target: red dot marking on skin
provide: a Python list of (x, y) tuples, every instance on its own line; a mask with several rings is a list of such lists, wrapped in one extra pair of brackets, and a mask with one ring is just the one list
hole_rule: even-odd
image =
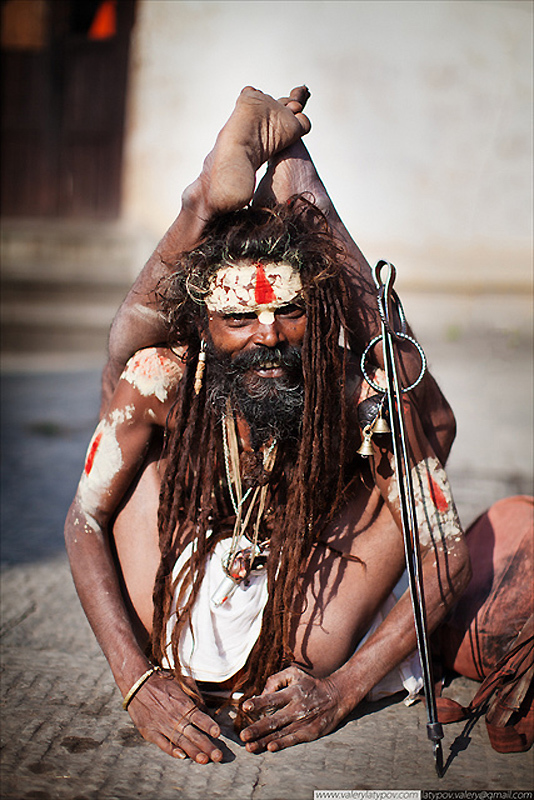
[(258, 305), (272, 303), (276, 298), (275, 293), (265, 274), (263, 265), (259, 262), (256, 266), (255, 300)]
[(94, 459), (99, 445), (102, 437), (102, 433), (98, 433), (92, 444), (87, 457), (84, 470), (86, 475), (89, 475), (93, 466)]
[(430, 489), (431, 496), (436, 507), (439, 512), (443, 513), (447, 511), (449, 505), (444, 493), (435, 480), (434, 480), (430, 474), (428, 477), (429, 481)]

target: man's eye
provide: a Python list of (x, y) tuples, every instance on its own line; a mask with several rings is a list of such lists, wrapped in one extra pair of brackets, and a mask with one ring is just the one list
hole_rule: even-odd
[(291, 303), (281, 307), (275, 312), (277, 316), (282, 316), (297, 319), (295, 318), (299, 318), (305, 314), (305, 308), (302, 306), (295, 303)]
[(256, 314), (252, 312), (248, 313), (232, 313), (223, 315), (224, 320), (231, 325), (236, 326), (243, 326), (248, 324), (256, 319)]

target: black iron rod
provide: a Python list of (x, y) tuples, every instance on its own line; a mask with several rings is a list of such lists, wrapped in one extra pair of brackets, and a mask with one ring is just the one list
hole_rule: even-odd
[[(443, 758), (441, 742), (443, 736), (442, 725), (438, 722), (428, 635), (428, 630), (422, 573), (418, 530), (413, 487), (410, 465), (411, 461), (405, 429), (401, 387), (399, 383), (394, 343), (393, 339), (394, 335), (389, 328), (389, 309), (385, 306), (381, 309), (383, 350), (394, 458), (398, 484), (402, 527), (409, 586), (412, 603), (418, 650), (421, 664), (428, 719), (427, 730), (429, 738), (433, 743), (436, 770), (440, 778), (443, 773)], [(385, 293), (379, 294), (379, 304), (390, 302), (387, 293), (391, 285), (392, 267), (390, 267), (390, 274)], [(381, 266), (377, 265), (377, 277)]]

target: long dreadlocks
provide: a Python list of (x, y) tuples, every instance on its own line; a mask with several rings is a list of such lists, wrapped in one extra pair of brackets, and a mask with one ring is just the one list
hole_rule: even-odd
[[(171, 636), (176, 676), (185, 690), (179, 655), (179, 639), (184, 627), (190, 623), (190, 613), (204, 575), (207, 557), (217, 542), (229, 533), (223, 521), (233, 517), (224, 477), (220, 413), (210, 404), (205, 384), (198, 395), (193, 391), (194, 373), (200, 347), (200, 333), (208, 326), (204, 301), (210, 278), (220, 266), (247, 260), (289, 264), (300, 273), (307, 312), (306, 330), (302, 350), (304, 401), (300, 438), (290, 457), (281, 449), (276, 492), (277, 511), (270, 529), (270, 553), (267, 566), (268, 594), (261, 631), (237, 686), (246, 697), (261, 691), (268, 677), (288, 665), (293, 658), (290, 642), (299, 581), (322, 521), (331, 518), (340, 502), (344, 483), (346, 420), (344, 397), (346, 349), (340, 346), (340, 333), (345, 330), (344, 313), (346, 294), (340, 261), (341, 253), (321, 212), (304, 196), (295, 196), (287, 204), (264, 208), (249, 207), (217, 218), (210, 223), (200, 246), (179, 258), (174, 274), (159, 288), (160, 307), (167, 316), (172, 343), (187, 344), (186, 368), (172, 412), (172, 430), (168, 435), (167, 466), (161, 489), (158, 524), (161, 561), (154, 588), (153, 657), (160, 661), (166, 648), (166, 625), (177, 584), (181, 585), (176, 603), (181, 613)], [(191, 540), (195, 543), (189, 563), (174, 580), (171, 572), (178, 555)], [(359, 333), (352, 331), (352, 342)]]

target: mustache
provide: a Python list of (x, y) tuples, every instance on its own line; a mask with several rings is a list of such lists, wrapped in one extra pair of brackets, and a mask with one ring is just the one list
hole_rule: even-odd
[(269, 367), (282, 367), (292, 373), (302, 371), (302, 357), (300, 348), (284, 344), (271, 347), (264, 345), (258, 345), (253, 350), (240, 352), (233, 358), (216, 352), (212, 343), (208, 341), (207, 348), (207, 363), (223, 364), (229, 378), (238, 377), (251, 370)]

